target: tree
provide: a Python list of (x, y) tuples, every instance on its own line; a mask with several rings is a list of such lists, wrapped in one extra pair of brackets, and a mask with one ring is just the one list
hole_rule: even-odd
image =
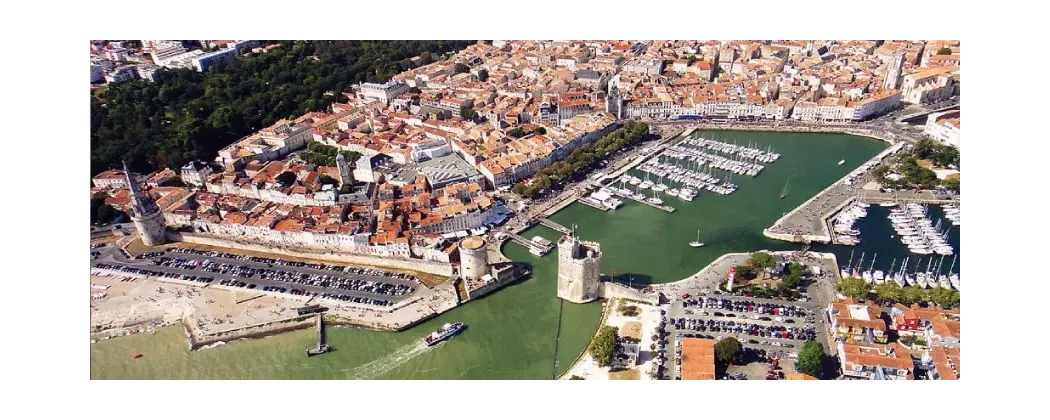
[(515, 128), (508, 131), (507, 130), (507, 135), (512, 136), (510, 137), (518, 138), (522, 137), (526, 134), (523, 129), (519, 127), (515, 127)]
[(807, 341), (799, 354), (798, 360), (795, 367), (798, 371), (817, 378), (822, 378), (823, 374), (823, 366), (825, 357), (825, 353), (822, 345), (815, 341)]
[(870, 292), (870, 286), (864, 279), (855, 277), (848, 277), (839, 281), (836, 290), (848, 297), (856, 299), (859, 301), (867, 298)]
[(580, 376), (576, 375), (572, 375), (570, 378), (570, 380), (584, 380), (584, 378)]
[(902, 289), (895, 281), (887, 281), (883, 283), (875, 286), (874, 291), (878, 299), (883, 302), (892, 301), (897, 302), (901, 300), (902, 293)]
[(275, 178), (278, 182), (282, 184), (283, 186), (288, 187), (292, 185), (296, 182), (297, 178), (296, 174), (292, 172), (288, 171), (284, 171)]
[(113, 207), (107, 204), (102, 204), (98, 209), (97, 214), (97, 218), (96, 223), (101, 224), (105, 224), (115, 219), (120, 213)]
[(603, 326), (589, 347), (589, 354), (598, 362), (599, 366), (607, 366), (611, 364), (615, 351), (618, 337), (617, 328), (610, 326)]
[(124, 159), (135, 172), (150, 172), (165, 166), (177, 168), (194, 159), (212, 160), (218, 150), (234, 141), (290, 115), (297, 115), (306, 111), (322, 111), (341, 98), (344, 87), (359, 82), (381, 82), (406, 69), (405, 60), (426, 51), (444, 52), (457, 50), (469, 45), (471, 41), (313, 41), (309, 42), (282, 42), (281, 46), (265, 54), (238, 58), (202, 73), (187, 69), (160, 69), (154, 81), (138, 80), (111, 86), (90, 95), (91, 174), (118, 167)]
[(948, 47), (943, 47), (939, 49), (938, 49), (936, 53), (936, 55), (951, 55), (952, 53), (952, 49)]
[(335, 185), (339, 183), (338, 181), (326, 174), (321, 174), (318, 179), (318, 182), (323, 185)]
[(751, 255), (748, 261), (748, 265), (749, 265), (757, 271), (773, 268), (776, 264), (774, 257), (768, 253), (762, 252), (756, 252)]
[(960, 174), (951, 174), (946, 177), (942, 184), (946, 189), (958, 192), (960, 189)]
[(910, 285), (902, 289), (901, 296), (901, 301), (908, 305), (919, 303), (924, 303), (928, 301), (927, 293), (925, 289), (916, 285)]
[(714, 347), (716, 358), (718, 361), (724, 364), (730, 364), (737, 359), (742, 350), (742, 344), (735, 338), (729, 337), (717, 342)]
[(479, 114), (471, 108), (460, 108), (460, 117), (466, 120), (475, 121), (479, 118)]
[(953, 308), (959, 304), (959, 293), (950, 289), (941, 287), (937, 287), (929, 291), (929, 300), (945, 308)]
[(527, 186), (526, 186), (524, 182), (517, 182), (519, 183), (515, 183), (511, 190), (516, 194), (523, 195)]
[(478, 73), (478, 77), (479, 81), (483, 82), (487, 82), (489, 75), (488, 71), (485, 69), (481, 69)]
[(756, 271), (749, 265), (736, 265), (735, 268), (735, 275), (741, 278), (749, 279), (754, 277)]
[(466, 65), (462, 63), (456, 63), (453, 67), (454, 74), (457, 74), (469, 72), (470, 68)]

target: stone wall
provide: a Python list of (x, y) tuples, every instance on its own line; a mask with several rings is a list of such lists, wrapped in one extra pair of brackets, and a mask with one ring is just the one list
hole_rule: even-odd
[(599, 290), (599, 296), (605, 299), (611, 299), (618, 298), (642, 302), (655, 306), (659, 305), (659, 294), (655, 292), (646, 293), (620, 284), (607, 282), (601, 282)]
[(180, 241), (220, 247), (246, 250), (284, 255), (295, 257), (330, 261), (349, 264), (365, 265), (417, 271), (446, 276), (451, 276), (453, 272), (453, 265), (428, 261), (343, 253), (337, 253), (318, 251), (294, 250), (286, 248), (277, 248), (265, 245), (247, 243), (213, 237), (187, 233), (171, 233), (169, 238), (173, 241)]
[[(243, 339), (259, 338), (290, 331), (312, 327), (315, 323), (314, 319), (315, 315), (306, 315), (277, 321), (258, 324), (207, 334), (199, 334), (194, 328), (186, 327), (191, 351), (220, 342), (228, 342)], [(186, 325), (192, 325), (195, 321), (187, 320)]]

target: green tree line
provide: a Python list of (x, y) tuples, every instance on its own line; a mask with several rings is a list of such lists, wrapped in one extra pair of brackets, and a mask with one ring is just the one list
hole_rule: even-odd
[(193, 159), (211, 160), (218, 150), (239, 138), (284, 118), (294, 117), (310, 111), (323, 111), (333, 103), (341, 101), (341, 94), (358, 82), (381, 82), (416, 65), (409, 59), (418, 55), (429, 61), (429, 56), (459, 50), (472, 41), (283, 41), (268, 53), (240, 58), (212, 68), (202, 73), (186, 69), (163, 69), (158, 72), (154, 82), (138, 80), (109, 87), (97, 95), (91, 95), (91, 169), (93, 173), (120, 166), (120, 160), (126, 160), (133, 171), (147, 172), (164, 167), (176, 168)]
[(862, 301), (873, 298), (880, 302), (898, 302), (906, 305), (917, 304), (926, 304), (931, 302), (946, 308), (954, 308), (960, 305), (960, 295), (958, 291), (941, 287), (926, 289), (916, 285), (902, 287), (895, 282), (889, 281), (873, 286), (863, 279), (855, 277), (849, 277), (840, 280), (835, 289), (846, 296)]
[(633, 121), (628, 121), (624, 126), (603, 137), (595, 142), (577, 148), (567, 159), (555, 163), (537, 173), (531, 186), (521, 182), (515, 184), (512, 190), (516, 193), (530, 198), (557, 183), (570, 178), (600, 159), (611, 153), (643, 140), (648, 136), (649, 129), (647, 124)]

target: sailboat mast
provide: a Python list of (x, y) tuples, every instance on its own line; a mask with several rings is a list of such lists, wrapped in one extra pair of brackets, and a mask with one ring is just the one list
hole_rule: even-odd
[(877, 252), (873, 257), (873, 259), (871, 263), (871, 266), (869, 267), (869, 271), (872, 271), (875, 264), (875, 261), (877, 257)]
[(949, 274), (952, 274), (956, 260), (958, 256), (959, 255), (955, 255), (953, 258), (951, 265), (949, 269)]

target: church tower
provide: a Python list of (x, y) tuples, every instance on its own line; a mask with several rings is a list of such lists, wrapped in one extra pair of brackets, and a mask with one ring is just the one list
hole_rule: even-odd
[(340, 189), (344, 186), (348, 186), (353, 184), (352, 170), (350, 164), (345, 159), (342, 153), (338, 153), (336, 157), (337, 167), (339, 173), (340, 181)]
[(609, 83), (609, 87), (606, 99), (606, 111), (611, 114), (617, 119), (623, 119), (623, 100), (619, 92), (614, 83)]
[(139, 183), (134, 180), (131, 172), (124, 162), (126, 181), (130, 191), (132, 212), (131, 218), (144, 245), (149, 246), (159, 245), (167, 242), (163, 217), (160, 210), (155, 201), (149, 194), (142, 191)]

